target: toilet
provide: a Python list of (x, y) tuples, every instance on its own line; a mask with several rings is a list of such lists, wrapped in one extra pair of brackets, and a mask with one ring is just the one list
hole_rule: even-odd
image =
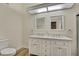
[(0, 39), (0, 56), (14, 56), (16, 53), (16, 49), (14, 48), (9, 48), (8, 45), (8, 39)]

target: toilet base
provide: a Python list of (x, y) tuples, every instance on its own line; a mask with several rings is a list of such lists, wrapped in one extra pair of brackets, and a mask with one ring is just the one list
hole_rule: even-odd
[(1, 56), (15, 56), (16, 52), (16, 49), (12, 48), (6, 48), (0, 51), (1, 52)]

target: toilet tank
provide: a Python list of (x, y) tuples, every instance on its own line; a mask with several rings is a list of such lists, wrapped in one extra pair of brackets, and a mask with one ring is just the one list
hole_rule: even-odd
[(8, 39), (0, 39), (0, 50), (5, 48), (8, 47)]

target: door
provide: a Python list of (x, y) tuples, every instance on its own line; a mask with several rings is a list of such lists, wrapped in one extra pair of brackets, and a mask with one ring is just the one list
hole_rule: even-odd
[(79, 13), (77, 16), (77, 54), (79, 57)]

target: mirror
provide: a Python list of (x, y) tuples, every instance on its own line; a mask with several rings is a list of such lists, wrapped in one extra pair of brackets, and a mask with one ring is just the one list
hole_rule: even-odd
[(50, 25), (51, 29), (64, 29), (64, 16), (60, 15), (61, 16), (50, 16), (51, 22), (50, 21), (51, 25), (51, 27)]
[(45, 17), (40, 17), (42, 18), (38, 18), (36, 21), (36, 25), (37, 29), (44, 29), (45, 23)]
[(48, 15), (42, 14), (40, 15), (36, 15), (35, 22), (35, 27), (37, 30), (42, 29), (48, 29), (46, 30), (51, 29), (51, 30), (54, 29), (64, 29), (64, 16), (63, 15), (53, 16), (46, 14)]

